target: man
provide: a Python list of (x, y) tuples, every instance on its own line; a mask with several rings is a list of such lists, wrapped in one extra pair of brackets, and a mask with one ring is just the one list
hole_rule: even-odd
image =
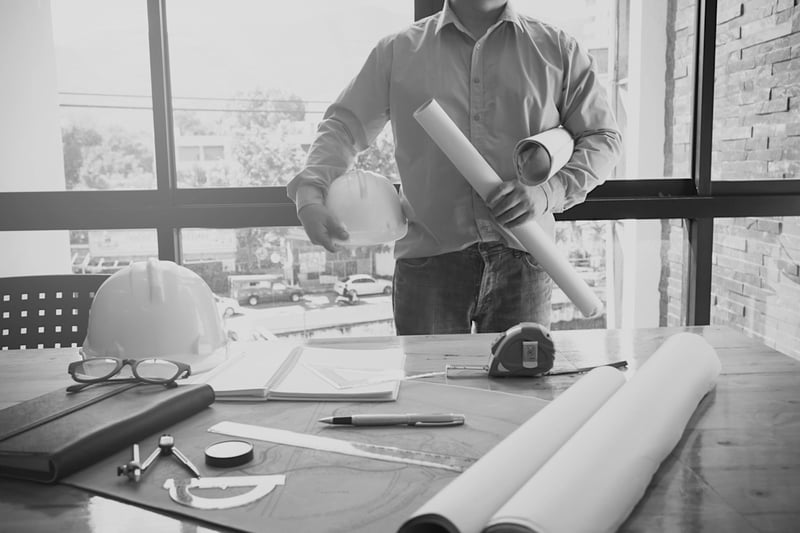
[[(520, 322), (531, 321), (550, 327), (551, 279), (507, 229), (533, 216), (551, 236), (554, 232), (554, 215), (584, 200), (587, 193), (610, 175), (621, 151), (621, 135), (588, 55), (564, 32), (516, 12), (506, 0), (448, 0), (440, 13), (419, 21), (399, 33), (383, 38), (373, 49), (364, 66), (327, 111), (308, 154), (307, 165), (288, 185), (288, 195), (296, 202), (299, 218), (312, 242), (334, 252), (331, 238), (347, 239), (346, 231), (323, 204), (328, 184), (349, 169), (356, 154), (367, 148), (390, 119), (396, 144), (395, 154), (409, 217), (409, 233), (395, 244), (396, 263), (393, 298), (396, 330), (398, 335), (503, 331)], [(504, 181), (484, 202), (413, 118), (414, 110), (434, 97)], [(512, 153), (518, 140), (561, 125), (575, 138), (575, 150), (569, 162), (546, 183), (529, 187), (517, 179)]]

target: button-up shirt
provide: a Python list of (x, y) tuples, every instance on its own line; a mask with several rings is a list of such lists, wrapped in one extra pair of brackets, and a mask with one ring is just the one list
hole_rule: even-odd
[(412, 116), (415, 110), (433, 97), (503, 180), (516, 179), (513, 151), (518, 140), (561, 125), (575, 138), (574, 154), (565, 166), (541, 186), (549, 205), (537, 220), (552, 235), (554, 225), (553, 212), (560, 212), (584, 200), (587, 193), (610, 175), (621, 151), (621, 135), (590, 57), (572, 37), (552, 26), (516, 12), (509, 2), (495, 24), (476, 40), (445, 1), (443, 10), (377, 42), (361, 70), (327, 110), (307, 155), (306, 167), (289, 183), (287, 190), (299, 209), (311, 203), (323, 203), (329, 184), (350, 168), (357, 153), (367, 148), (390, 120), (396, 146), (395, 155), (403, 193), (413, 209), (406, 236), (395, 243), (396, 258), (426, 257), (463, 249), (477, 242), (502, 241), (515, 248), (524, 249), (512, 234), (495, 221), (485, 203)]

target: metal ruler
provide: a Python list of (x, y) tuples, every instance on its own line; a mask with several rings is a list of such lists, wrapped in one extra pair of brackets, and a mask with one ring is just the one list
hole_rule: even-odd
[(242, 438), (263, 441), (328, 452), (392, 462), (443, 469), (456, 472), (462, 472), (477, 460), (476, 459), (451, 456), (416, 450), (410, 450), (389, 446), (355, 442), (325, 437), (260, 426), (226, 421), (214, 425), (208, 431)]

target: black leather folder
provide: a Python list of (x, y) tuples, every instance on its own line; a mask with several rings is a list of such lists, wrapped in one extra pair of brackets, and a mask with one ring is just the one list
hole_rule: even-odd
[(162, 430), (197, 413), (214, 402), (214, 392), (209, 385), (182, 385), (169, 389), (162, 385), (126, 383), (91, 387), (79, 393), (71, 394), (62, 389), (26, 401), (0, 411), (0, 476), (50, 483), (92, 464), (154, 433)]

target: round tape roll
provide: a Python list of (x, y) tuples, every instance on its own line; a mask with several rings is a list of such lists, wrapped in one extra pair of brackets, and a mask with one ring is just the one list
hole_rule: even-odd
[(205, 449), (205, 461), (207, 465), (215, 467), (232, 467), (239, 466), (253, 460), (253, 445), (247, 441), (239, 440), (227, 440), (212, 444)]

